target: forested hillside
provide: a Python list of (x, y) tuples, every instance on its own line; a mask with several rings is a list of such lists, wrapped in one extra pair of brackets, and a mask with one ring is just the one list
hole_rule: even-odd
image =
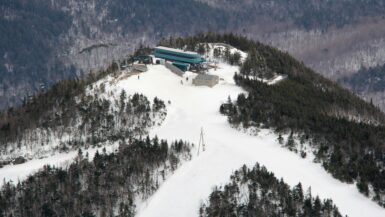
[[(385, 8), (384, 0), (379, 0), (368, 2), (364, 0), (344, 1), (326, 1), (314, 0), (305, 4), (301, 1), (276, 0), (268, 2), (243, 0), (238, 2), (223, 0), (176, 0), (158, 1), (154, 0), (108, 1), (95, 0), (84, 2), (71, 0), (57, 1), (33, 0), (29, 1), (17, 0), (3, 0), (0, 5), (0, 96), (0, 111), (15, 105), (20, 105), (24, 98), (50, 86), (63, 79), (83, 76), (91, 71), (105, 68), (113, 61), (120, 60), (142, 43), (153, 44), (162, 38), (172, 35), (186, 35), (210, 31), (241, 33), (291, 52), (326, 75), (335, 78), (346, 73), (351, 74), (361, 65), (370, 66), (383, 62), (385, 55), (381, 52), (383, 31), (382, 21)], [(365, 62), (360, 60), (370, 60)]]
[(241, 217), (256, 216), (283, 216), (314, 217), (342, 217), (337, 207), (333, 204), (332, 200), (328, 199), (323, 201), (317, 196), (313, 196), (310, 189), (304, 191), (300, 182), (292, 188), (283, 181), (283, 179), (278, 180), (275, 176), (264, 167), (257, 164), (251, 169), (244, 166), (240, 169), (234, 172), (228, 184), (215, 188), (211, 194), (207, 202), (202, 205), (200, 209), (200, 217), (230, 216), (237, 216)]
[(76, 70), (70, 66), (65, 66), (59, 58), (58, 50), (62, 49), (63, 45), (60, 41), (60, 36), (68, 32), (72, 23), (72, 19), (69, 14), (59, 9), (52, 7), (50, 2), (37, 0), (25, 1), (14, 1), (6, 0), (1, 2), (0, 7), (0, 85), (0, 108), (6, 108), (15, 104), (20, 104), (21, 99), (26, 96), (38, 91), (45, 86), (50, 85), (58, 81), (75, 75)]
[(331, 27), (342, 27), (345, 25), (354, 23), (364, 17), (371, 17), (382, 16), (385, 12), (385, 0), (376, 0), (372, 1), (360, 0), (351, 1), (347, 0), (335, 1), (320, 1), (314, 0), (306, 2), (306, 4), (300, 0), (280, 0), (264, 1), (242, 0), (238, 1), (228, 0), (200, 0), (198, 1), (210, 3), (210, 5), (230, 11), (242, 11), (253, 16), (268, 16), (280, 22), (294, 22), (297, 26), (301, 26), (307, 29), (321, 29), (326, 30)]
[(22, 107), (0, 113), (0, 165), (12, 163), (22, 163), (27, 160), (32, 159), (46, 157), (58, 152), (65, 152), (79, 148), (99, 146), (106, 143), (111, 144), (117, 141), (141, 137), (146, 135), (149, 128), (162, 122), (166, 114), (165, 102), (157, 98), (149, 99), (141, 94), (128, 95), (125, 91), (118, 93), (105, 92), (105, 83), (97, 84), (92, 83), (108, 74), (118, 73), (116, 65), (112, 64), (110, 68), (86, 79), (78, 80), (64, 80), (55, 85), (49, 90), (28, 100)]
[[(142, 42), (147, 41), (151, 43), (165, 35), (176, 33), (183, 34), (212, 30), (225, 30), (227, 25), (231, 24), (230, 17), (219, 10), (193, 0), (186, 0), (182, 1), (172, 0), (159, 2), (154, 0), (138, 1), (105, 1), (95, 0), (85, 3), (70, 0), (62, 1), (51, 1), (35, 0), (26, 2), (21, 0), (5, 0), (0, 5), (0, 36), (1, 40), (0, 45), (0, 110), (22, 102), (23, 98), (63, 79), (78, 77), (88, 73), (89, 71), (102, 69), (115, 60), (124, 57)], [(186, 11), (181, 15), (180, 11)]]
[(84, 217), (107, 216), (115, 216), (128, 217), (135, 216), (136, 209), (140, 202), (145, 200), (154, 193), (169, 175), (173, 173), (182, 162), (190, 159), (191, 144), (180, 141), (169, 144), (166, 141), (148, 138), (144, 140), (134, 140), (128, 144), (122, 143), (117, 153), (96, 153), (93, 159), (89, 159), (88, 154), (80, 151), (76, 160), (67, 168), (58, 168), (50, 166), (46, 166), (37, 173), (28, 177), (25, 181), (15, 184), (9, 182), (4, 184), (0, 192), (0, 216), (12, 216), (16, 217), (33, 216), (37, 217), (60, 216), (80, 216)]

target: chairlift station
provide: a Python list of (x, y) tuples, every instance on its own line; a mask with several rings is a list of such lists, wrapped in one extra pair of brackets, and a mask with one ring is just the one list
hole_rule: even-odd
[(154, 50), (153, 55), (157, 58), (172, 62), (173, 65), (177, 67), (183, 71), (187, 71), (188, 70), (192, 67), (196, 67), (201, 65), (205, 60), (202, 56), (195, 52), (185, 51), (177, 49), (160, 46), (154, 48)]
[[(206, 60), (199, 54), (195, 52), (188, 51), (172, 48), (161, 46), (159, 46), (154, 48), (152, 55), (139, 55), (133, 58), (133, 60), (142, 63), (146, 64), (151, 63), (162, 64), (172, 72), (178, 76), (182, 77), (186, 71), (193, 71), (199, 74), (192, 80), (192, 84), (196, 86), (205, 86), (212, 87), (216, 85), (219, 81), (219, 77), (215, 75), (204, 74), (207, 69), (205, 64)], [(142, 71), (142, 69), (144, 66), (136, 64), (133, 68), (141, 72), (148, 70), (146, 66)]]

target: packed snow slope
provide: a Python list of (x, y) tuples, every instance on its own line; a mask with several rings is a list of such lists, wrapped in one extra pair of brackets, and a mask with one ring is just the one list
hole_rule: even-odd
[(114, 85), (105, 85), (111, 92), (119, 93), (122, 88), (129, 94), (139, 92), (151, 98), (157, 96), (166, 102), (171, 101), (167, 108), (168, 114), (162, 125), (153, 129), (150, 135), (170, 140), (183, 139), (198, 144), (202, 126), (205, 134), (206, 150), (183, 165), (171, 176), (149, 200), (138, 207), (138, 217), (181, 217), (198, 216), (198, 211), (202, 202), (207, 199), (214, 186), (227, 183), (230, 175), (244, 164), (252, 167), (257, 162), (264, 165), (278, 177), (283, 177), (286, 182), (292, 186), (301, 182), (304, 188), (311, 187), (313, 195), (318, 194), (322, 199), (331, 198), (343, 214), (360, 217), (364, 216), (377, 217), (385, 217), (385, 210), (359, 193), (354, 185), (345, 184), (333, 178), (318, 164), (313, 163), (311, 158), (303, 159), (278, 144), (276, 135), (271, 130), (261, 130), (257, 137), (239, 131), (230, 127), (225, 116), (219, 115), (219, 107), (229, 96), (234, 100), (239, 93), (245, 92), (233, 82), (233, 75), (239, 68), (220, 63), (218, 70), (211, 69), (208, 73), (218, 75), (221, 79), (219, 84), (212, 88), (192, 86), (191, 81), (195, 74), (187, 72), (184, 78), (177, 76), (161, 65), (149, 66), (149, 71), (142, 73), (139, 77), (133, 76), (114, 82), (114, 77), (100, 82)]

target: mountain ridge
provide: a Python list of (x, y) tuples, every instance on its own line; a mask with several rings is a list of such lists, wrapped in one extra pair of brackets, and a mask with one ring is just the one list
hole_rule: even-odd
[[(96, 0), (84, 3), (71, 0), (61, 1), (50, 1), (34, 0), (27, 3), (21, 0), (6, 0), (0, 8), (4, 15), (0, 17), (1, 37), (5, 39), (0, 46), (0, 79), (0, 110), (22, 103), (23, 99), (63, 79), (83, 76), (91, 71), (103, 70), (113, 61), (124, 59), (126, 54), (138, 48), (140, 43), (152, 45), (162, 38), (171, 35), (186, 35), (209, 31), (236, 32), (275, 46), (289, 52), (329, 78), (336, 79), (343, 75), (355, 73), (362, 65), (368, 67), (385, 62), (385, 53), (382, 48), (385, 43), (381, 33), (382, 25), (381, 13), (384, 8), (383, 0), (377, 0), (370, 5), (362, 0), (337, 2), (330, 5), (319, 1), (311, 1), (305, 9), (300, 1), (290, 2), (282, 0), (273, 1), (269, 4), (258, 1), (239, 1), (236, 5), (251, 11), (246, 13), (236, 9), (229, 10), (229, 6), (234, 5), (234, 1), (207, 1), (210, 3), (192, 0), (179, 1), (173, 0), (159, 2), (153, 0), (124, 2), (120, 1), (108, 2)], [(102, 43), (114, 44), (118, 46), (100, 47), (89, 52), (79, 53), (82, 49)], [(43, 32), (54, 33), (56, 29), (63, 34), (48, 34), (48, 36), (41, 36)], [(27, 54), (15, 53), (15, 50), (26, 50)], [(7, 35), (15, 30), (17, 26), (17, 34)], [(26, 20), (22, 17), (29, 17), (37, 19)], [(367, 28), (368, 24), (374, 28)], [(21, 38), (20, 32), (24, 32)]]

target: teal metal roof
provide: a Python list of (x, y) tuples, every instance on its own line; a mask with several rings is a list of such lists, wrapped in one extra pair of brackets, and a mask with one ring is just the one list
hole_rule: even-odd
[(192, 52), (188, 52), (176, 49), (164, 47), (157, 47), (154, 49), (154, 53), (153, 53), (155, 57), (164, 59), (172, 61), (187, 63), (191, 64), (195, 64), (204, 62), (204, 60), (198, 53)]

